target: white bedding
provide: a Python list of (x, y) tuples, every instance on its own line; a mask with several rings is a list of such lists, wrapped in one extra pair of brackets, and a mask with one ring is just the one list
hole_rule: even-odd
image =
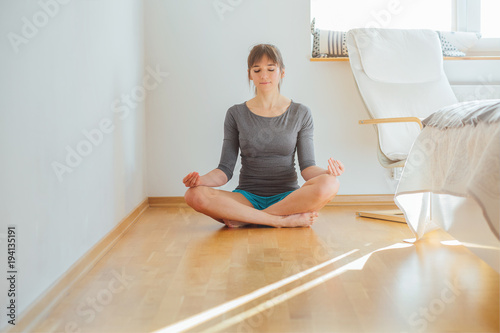
[(427, 232), (439, 227), (467, 246), (493, 268), (500, 272), (500, 238), (499, 234), (500, 216), (500, 100), (485, 100), (481, 101), (459, 103), (441, 109), (424, 120), (424, 128), (415, 141), (410, 152), (395, 195), (395, 202), (404, 213), (409, 227), (415, 234), (417, 240)]

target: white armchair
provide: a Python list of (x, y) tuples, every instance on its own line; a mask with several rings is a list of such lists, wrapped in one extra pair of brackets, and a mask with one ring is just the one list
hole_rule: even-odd
[[(435, 31), (429, 30), (370, 29), (363, 28), (350, 30), (347, 34), (347, 45), (350, 63), (359, 92), (366, 106), (370, 119), (360, 120), (359, 124), (375, 124), (378, 140), (378, 159), (382, 166), (390, 168), (403, 166), (413, 143), (422, 129), (422, 120), (442, 107), (458, 102), (444, 72), (442, 51), (439, 37)], [(377, 212), (358, 212), (358, 215), (401, 222), (405, 219), (399, 211), (392, 211), (377, 216)]]

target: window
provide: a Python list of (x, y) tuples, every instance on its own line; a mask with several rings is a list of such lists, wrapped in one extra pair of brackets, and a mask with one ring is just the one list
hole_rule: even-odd
[(396, 0), (355, 0), (343, 1), (321, 0), (311, 0), (311, 16), (316, 19), (316, 28), (328, 30), (346, 31), (353, 28), (389, 28), (412, 29), (420, 28), (446, 31), (450, 31), (452, 27), (452, 5), (451, 1), (421, 0), (416, 1)]
[(480, 30), (484, 38), (500, 38), (500, 20), (498, 16), (500, 12), (500, 0), (482, 0), (481, 3), (480, 29)]
[(456, 4), (456, 9), (455, 13), (456, 21), (456, 26), (454, 30), (458, 31), (481, 32), (482, 37), (472, 48), (467, 51), (467, 55), (475, 56), (488, 55), (494, 56), (500, 54), (500, 25), (497, 14), (500, 9), (500, 0), (453, 0)]
[(351, 0), (347, 1), (325, 0), (311, 0), (311, 17), (316, 19), (316, 28), (328, 30), (345, 31), (354, 28), (367, 28), (428, 29), (443, 31), (481, 32), (482, 37), (473, 48), (469, 49), (466, 55), (500, 55), (500, 21), (497, 16), (500, 11), (500, 0), (417, 0)]

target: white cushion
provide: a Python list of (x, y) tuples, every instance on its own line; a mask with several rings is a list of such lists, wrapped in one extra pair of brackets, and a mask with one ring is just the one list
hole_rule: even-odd
[(390, 83), (420, 83), (431, 82), (439, 80), (442, 74), (442, 57), (437, 55), (441, 55), (441, 44), (435, 32), (430, 30), (403, 30), (381, 29), (360, 29), (352, 35), (355, 38), (362, 66), (365, 72), (371, 80)]

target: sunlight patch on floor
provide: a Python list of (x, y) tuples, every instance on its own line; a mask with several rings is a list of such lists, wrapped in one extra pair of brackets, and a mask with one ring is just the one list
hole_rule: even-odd
[[(284, 286), (300, 279), (314, 272), (338, 261), (359, 251), (355, 249), (296, 274), (259, 289), (253, 292), (235, 299), (203, 312), (156, 331), (153, 333), (181, 332), (191, 329), (203, 323), (213, 319), (227, 312), (237, 308)], [(397, 243), (386, 247), (375, 250), (336, 269), (321, 276), (283, 293), (252, 308), (223, 321), (208, 329), (209, 332), (215, 332), (225, 329), (268, 309), (290, 299), (348, 271), (357, 270), (362, 270), (371, 255), (380, 251), (410, 247), (414, 244), (402, 243)]]
[(409, 244), (398, 243), (387, 247), (375, 250), (359, 258), (317, 278), (291, 290), (283, 293), (252, 308), (244, 312), (230, 318), (208, 329), (207, 332), (217, 332), (223, 330), (271, 308), (275, 306), (315, 287), (323, 283), (348, 271), (357, 270), (362, 270), (368, 260), (372, 254), (381, 251), (408, 247), (413, 245)]
[(169, 326), (163, 328), (154, 332), (155, 333), (162, 333), (177, 332), (187, 330), (197, 326), (220, 315), (236, 308), (284, 286), (302, 278), (326, 266), (334, 263), (358, 251), (360, 251), (356, 249), (336, 257), (306, 270), (256, 290), (246, 295), (242, 296), (196, 315)]

